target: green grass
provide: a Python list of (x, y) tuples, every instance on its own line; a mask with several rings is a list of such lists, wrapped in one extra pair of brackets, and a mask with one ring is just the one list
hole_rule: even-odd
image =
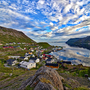
[(90, 90), (88, 88), (84, 87), (79, 87), (77, 88), (73, 89), (75, 90)]
[(52, 45), (50, 45), (46, 42), (38, 42), (40, 43), (36, 43), (39, 45), (43, 47), (43, 48), (47, 48), (51, 46)]
[[(28, 37), (23, 33), (16, 30), (11, 29), (2, 27), (1, 29), (0, 27), (0, 31), (4, 31), (3, 32), (5, 33), (5, 35), (1, 32), (0, 35), (0, 42), (4, 44), (10, 42), (20, 42), (33, 43), (37, 43)], [(6, 34), (7, 32), (9, 34)], [(18, 36), (19, 37), (16, 36), (17, 34)]]
[[(1, 80), (3, 80), (9, 77), (12, 79), (16, 77), (25, 73), (26, 72), (28, 72), (24, 69), (12, 67), (4, 67), (4, 66), (1, 60), (0, 61), (0, 73), (4, 73), (3, 74), (0, 79)], [(12, 73), (12, 76), (10, 76), (10, 73)]]

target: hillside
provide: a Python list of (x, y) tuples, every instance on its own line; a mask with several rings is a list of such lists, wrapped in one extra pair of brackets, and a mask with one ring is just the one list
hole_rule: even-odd
[(0, 43), (4, 43), (13, 42), (24, 42), (28, 43), (35, 42), (33, 40), (26, 36), (23, 32), (12, 29), (3, 27), (0, 26)]
[(66, 43), (71, 46), (81, 47), (85, 48), (90, 49), (90, 36), (86, 36), (88, 37), (80, 38), (73, 38), (69, 39)]
[(44, 47), (42, 48), (47, 48), (51, 46), (52, 45), (50, 45), (46, 42), (41, 42), (37, 43), (38, 45)]

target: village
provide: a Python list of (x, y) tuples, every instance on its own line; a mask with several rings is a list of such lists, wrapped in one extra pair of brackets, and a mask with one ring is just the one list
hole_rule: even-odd
[[(64, 78), (67, 77), (65, 78), (71, 77), (70, 75), (78, 77), (84, 77), (84, 79), (88, 82), (90, 82), (90, 69), (89, 67), (85, 67), (81, 65), (74, 65), (70, 62), (72, 61), (64, 61), (57, 57), (51, 54), (51, 53), (61, 51), (59, 50), (64, 50), (63, 47), (59, 46), (47, 46), (47, 44), (45, 45), (39, 45), (36, 43), (19, 43), (21, 42), (17, 43), (13, 42), (14, 43), (9, 43), (1, 44), (0, 47), (1, 51), (0, 53), (1, 57), (0, 62), (0, 77), (1, 75), (0, 80), (0, 90), (2, 87), (11, 88), (18, 88), (26, 79), (35, 74), (35, 73), (39, 68), (43, 66), (50, 67), (56, 70), (59, 74), (63, 76), (66, 75)], [(82, 81), (82, 79), (80, 79), (80, 84)], [(4, 84), (2, 83), (3, 81), (5, 82)]]
[[(3, 45), (3, 44), (0, 45), (3, 50), (3, 51), (6, 50), (5, 52), (6, 52), (10, 53), (6, 55), (8, 57), (5, 60), (5, 61), (1, 59), (1, 62), (4, 64), (2, 64), (4, 67), (9, 69), (10, 68), (12, 70), (10, 74), (11, 76), (13, 73), (13, 68), (21, 69), (22, 71), (22, 69), (27, 70), (31, 70), (35, 69), (36, 70), (40, 68), (41, 66), (45, 66), (50, 67), (56, 70), (60, 70), (59, 71), (63, 69), (59, 69), (62, 68), (64, 69), (62, 70), (69, 71), (72, 73), (77, 73), (76, 71), (78, 67), (81, 70), (85, 70), (83, 69), (87, 70), (87, 67), (83, 67), (83, 65), (74, 65), (70, 62), (72, 61), (64, 61), (61, 59), (57, 57), (52, 55), (51, 53), (56, 52), (62, 50), (64, 50), (63, 47), (59, 46), (52, 46), (46, 47), (46, 44), (44, 47), (42, 44), (42, 46), (35, 43), (23, 43), (17, 42), (19, 43), (12, 42), (14, 43), (7, 43)], [(88, 75), (86, 72), (81, 75), (82, 76), (88, 76)], [(16, 51), (18, 49), (19, 51), (13, 53), (12, 51)], [(8, 51), (9, 49), (9, 52)]]
[[(28, 52), (24, 53), (24, 56), (22, 56), (18, 55), (18, 56), (15, 55), (11, 56), (13, 55), (8, 56), (8, 59), (7, 59), (5, 64), (4, 65), (5, 67), (9, 67), (24, 68), (30, 70), (30, 69), (39, 67), (40, 64), (41, 66), (44, 65), (48, 67), (53, 67), (51, 68), (58, 69), (59, 67), (59, 63), (58, 65), (59, 61), (58, 63), (59, 60), (55, 57), (54, 56), (49, 54), (49, 53), (58, 51), (62, 49), (62, 47), (58, 46), (59, 47), (48, 48), (50, 49), (46, 48), (43, 48), (43, 47), (33, 43), (32, 44), (28, 43), (23, 43), (17, 42), (19, 43), (13, 42), (14, 43), (9, 42), (11, 43), (6, 43), (6, 44), (4, 47), (1, 43), (0, 45), (2, 45), (2, 48), (5, 49), (9, 48), (10, 49), (19, 47), (21, 50), (22, 48), (22, 53), (23, 51), (23, 50), (27, 50), (27, 47), (26, 46), (31, 46), (28, 50)], [(20, 47), (20, 46), (21, 44), (25, 46), (23, 48)], [(16, 43), (17, 46), (15, 46)]]

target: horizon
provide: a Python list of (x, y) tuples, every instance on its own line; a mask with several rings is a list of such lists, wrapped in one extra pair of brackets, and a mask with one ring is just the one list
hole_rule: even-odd
[(16, 29), (16, 30), (24, 32), (27, 36), (37, 42), (65, 42), (71, 38), (80, 38), (85, 37), (90, 35), (90, 1), (88, 0), (62, 0), (64, 1), (58, 0), (22, 0), (23, 1), (19, 0), (15, 1), (9, 0), (1, 0), (0, 3), (0, 26), (6, 27), (9, 28)]

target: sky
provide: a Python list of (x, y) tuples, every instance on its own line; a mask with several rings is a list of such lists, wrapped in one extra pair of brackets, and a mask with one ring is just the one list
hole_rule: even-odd
[(18, 30), (23, 32), (29, 37), (37, 42), (65, 42), (69, 39), (72, 38), (76, 38), (81, 37), (90, 36), (90, 0), (0, 0), (0, 26), (1, 26)]

